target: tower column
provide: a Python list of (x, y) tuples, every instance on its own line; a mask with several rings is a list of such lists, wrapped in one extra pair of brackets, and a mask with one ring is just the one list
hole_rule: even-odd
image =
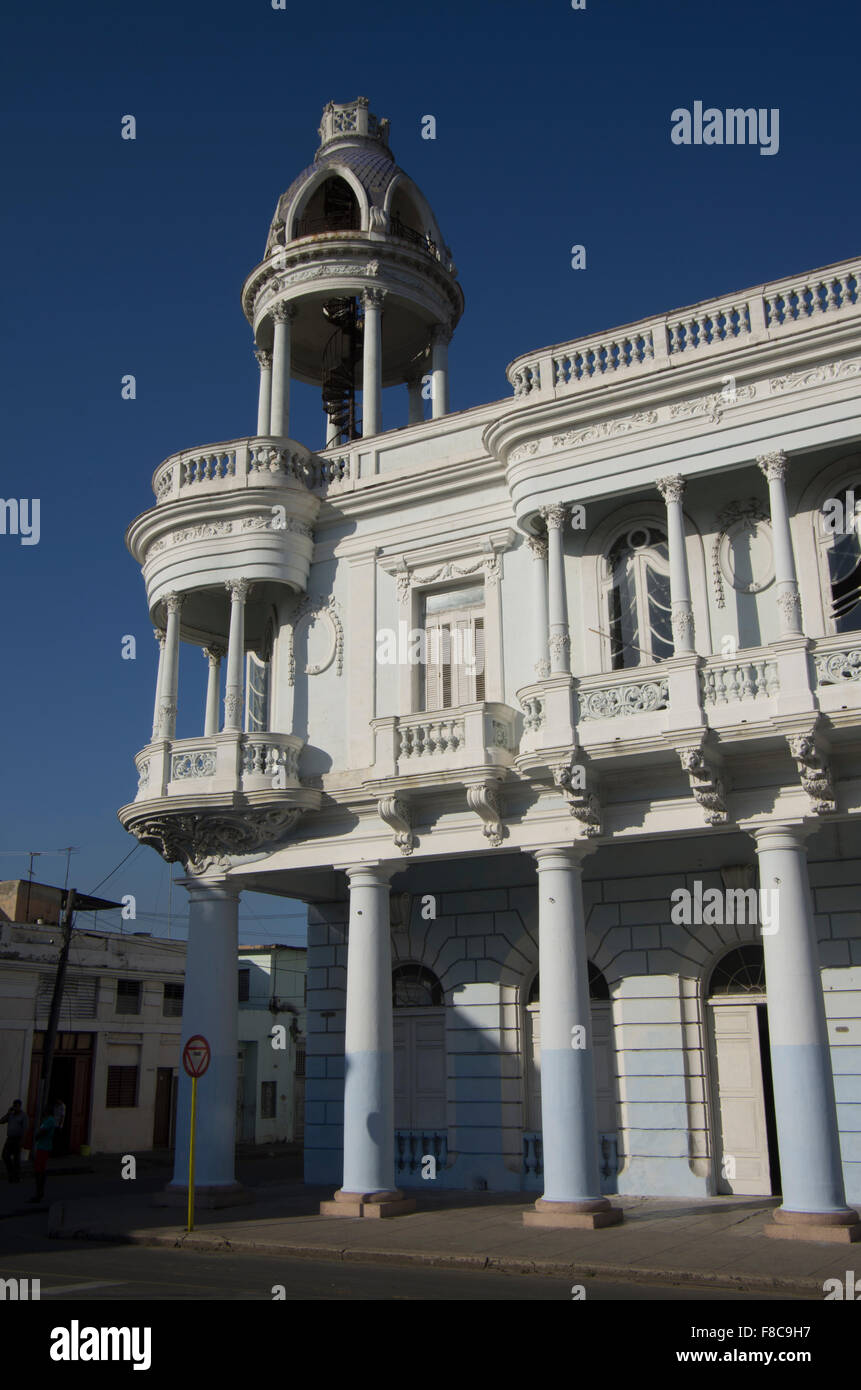
[[(209, 1043), (212, 1057), (208, 1068), (198, 1082), (195, 1149), (195, 1190), (200, 1193), (214, 1190), (220, 1199), (231, 1191), (242, 1192), (235, 1179), (234, 1161), (237, 1078), (237, 968), (239, 887), (226, 878), (200, 879), (181, 880), (189, 895), (188, 939), (181, 1037), (183, 1048), (190, 1037), (201, 1033)], [(187, 1192), (190, 1124), (191, 1079), (180, 1067), (176, 1131), (175, 1169), (169, 1193)]]
[(153, 720), (152, 737), (153, 742), (159, 737), (160, 709), (160, 696), (163, 680), (164, 655), (166, 635), (165, 629), (156, 628), (152, 630), (159, 647), (157, 675)]
[(271, 397), (272, 387), (272, 354), (262, 350), (257, 350), (254, 355), (258, 363), (260, 373), (258, 405), (257, 430), (257, 436), (269, 435), (270, 430)]
[(541, 1005), (541, 1098), (544, 1194), (536, 1203), (536, 1212), (524, 1213), (524, 1224), (573, 1226), (593, 1228), (620, 1223), (623, 1213), (600, 1194), (594, 1067), (586, 942), (586, 921), (582, 890), (581, 849), (558, 848), (534, 852), (538, 869), (540, 997)]
[(540, 509), (547, 526), (548, 540), (548, 565), (549, 587), (548, 598), (550, 666), (551, 674), (570, 673), (570, 638), (568, 620), (564, 560), (563, 529), (567, 512), (564, 504), (552, 504)]
[(424, 421), (424, 412), (422, 392), (423, 380), (420, 375), (407, 380), (408, 396), (408, 425)]
[(760, 917), (765, 970), (771, 1061), (783, 1200), (765, 1234), (811, 1240), (849, 1241), (861, 1239), (861, 1221), (846, 1203), (831, 1059), (816, 934), (811, 903), (804, 831), (800, 826), (775, 825), (752, 830), (760, 869)]
[(548, 604), (547, 556), (548, 552), (547, 541), (542, 537), (528, 537), (527, 544), (528, 548), (533, 557), (533, 583), (535, 626), (534, 638), (536, 658), (534, 668), (537, 679), (545, 679), (550, 673), (548, 638), (549, 633)]
[(801, 607), (785, 484), (785, 478), (788, 462), (787, 455), (780, 450), (757, 458), (758, 465), (768, 481), (770, 500), (770, 511), (774, 550), (776, 601), (779, 609), (781, 636), (802, 635)]
[(272, 362), (271, 407), (269, 433), (276, 436), (288, 435), (289, 429), (289, 408), (291, 357), (291, 323), (297, 312), (294, 305), (281, 302), (273, 307), (272, 314), (274, 325), (274, 336)]
[(448, 324), (438, 324), (433, 328), (431, 336), (432, 354), (432, 419), (444, 417), (449, 411), (448, 356), (448, 347), (452, 334)]
[(656, 485), (666, 503), (671, 599), (671, 620), (674, 644), (674, 656), (694, 652), (694, 624), (687, 559), (682, 500), (686, 485), (685, 479), (678, 475), (661, 478)]
[(380, 433), (382, 426), (382, 350), (381, 331), (382, 309), (386, 291), (380, 289), (364, 289), (361, 296), (364, 309), (362, 419), (362, 433), (365, 438)]
[(178, 691), (178, 668), (180, 637), (180, 614), (185, 595), (177, 593), (171, 593), (166, 596), (167, 620), (163, 667), (160, 684), (159, 697), (158, 738), (171, 740), (175, 737)]
[(208, 662), (208, 670), (205, 715), (205, 727), (204, 732), (207, 737), (219, 733), (219, 702), (221, 662), (225, 653), (223, 647), (213, 645), (202, 650)]
[(340, 432), (337, 425), (333, 420), (328, 413), (324, 411), (325, 428), (326, 448), (338, 443)]
[(350, 892), (345, 1043), (344, 1128), (343, 1184), (333, 1201), (321, 1203), (321, 1215), (392, 1216), (414, 1209), (416, 1202), (403, 1199), (394, 1182), (394, 1094), (392, 993), (389, 894), (390, 869), (379, 863), (347, 869)]
[(226, 581), (225, 587), (229, 592), (231, 603), (225, 700), (224, 731), (241, 729), (244, 684), (243, 680), (245, 660), (244, 641), (245, 604), (249, 589), (249, 581), (243, 578)]

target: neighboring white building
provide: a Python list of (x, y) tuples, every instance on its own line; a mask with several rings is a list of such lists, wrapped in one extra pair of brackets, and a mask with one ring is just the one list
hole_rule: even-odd
[(259, 1144), (301, 1140), (304, 1130), (305, 1078), (306, 948), (274, 944), (239, 947), (239, 1011), (238, 1028), (239, 1050), (239, 1079), (237, 1093), (237, 1137), (241, 1142)]
[[(861, 560), (854, 496), (861, 498), (861, 262), (850, 260), (526, 354), (508, 366), (509, 397), (449, 414), (447, 344), (464, 307), (455, 267), (430, 207), (390, 156), (387, 127), (360, 101), (325, 109), (318, 154), (279, 202), (263, 255), (242, 291), (261, 373), (256, 434), (171, 455), (154, 473), (155, 505), (132, 524), (127, 543), (141, 565), (161, 650), (152, 737), (136, 757), (140, 788), (119, 816), (136, 837), (186, 866), (191, 905), (186, 1009), (214, 1041), (221, 1107), (208, 1113), (201, 1136), (199, 1179), (227, 1197), (233, 1183), (236, 1026), (232, 998), (239, 893), (245, 889), (301, 898), (309, 904), (306, 1178), (341, 1186), (333, 1212), (402, 1212), (398, 1185), (544, 1190), (532, 1222), (603, 1225), (618, 1219), (605, 1194), (783, 1193), (773, 1233), (843, 1239), (860, 1231), (846, 1198), (861, 1203)], [(204, 648), (211, 672), (199, 737), (175, 739), (181, 646)], [(290, 377), (322, 387), (326, 445), (315, 452), (289, 438)], [(385, 432), (385, 387), (409, 395), (409, 424)], [(182, 1186), (186, 1121), (179, 1119), (176, 1184)]]
[[(186, 942), (155, 938), (141, 931), (124, 934), (74, 928), (52, 1067), (51, 1099), (66, 1102), (66, 1122), (57, 1139), (57, 1152), (134, 1153), (173, 1146), (186, 954)], [(234, 1011), (238, 992), (239, 1031), (236, 1136), (240, 1142), (259, 1144), (301, 1139), (304, 1101), (305, 1033), (305, 949), (275, 945), (240, 948), (234, 988)], [(0, 883), (0, 1102), (4, 1111), (15, 1097), (20, 1097), (33, 1124), (61, 938), (58, 905), (63, 893), (44, 884)], [(276, 1023), (285, 1027), (273, 1049), (271, 1033)], [(204, 1102), (209, 1087), (202, 1080), (200, 1096)]]

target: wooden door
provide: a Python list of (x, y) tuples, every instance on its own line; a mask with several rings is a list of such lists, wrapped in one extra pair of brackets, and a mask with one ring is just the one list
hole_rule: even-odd
[(717, 1098), (715, 1125), (717, 1181), (717, 1192), (745, 1195), (771, 1195), (772, 1191), (757, 1008), (756, 1003), (746, 1002), (710, 1004), (713, 1076)]

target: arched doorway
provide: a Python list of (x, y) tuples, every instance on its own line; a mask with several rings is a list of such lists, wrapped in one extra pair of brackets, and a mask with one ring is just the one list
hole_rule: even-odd
[[(609, 990), (605, 977), (590, 960), (588, 964), (592, 1036), (596, 1097), (596, 1117), (602, 1190), (615, 1191), (619, 1163), (618, 1152), (618, 1096), (612, 1012)], [(527, 1173), (540, 1171), (536, 1138), (540, 1135), (542, 1126), (541, 1111), (540, 979), (537, 972), (527, 994), (524, 1019), (525, 1099), (524, 1163)]]
[(715, 1171), (715, 1190), (721, 1194), (772, 1195), (781, 1191), (771, 1072), (763, 949), (753, 942), (728, 951), (713, 967), (707, 986), (709, 1051), (712, 1082)]
[(446, 1062), (444, 998), (441, 984), (432, 971), (418, 964), (401, 964), (392, 973), (394, 1064), (395, 1126), (398, 1132), (428, 1133), (444, 1130), (446, 1122)]

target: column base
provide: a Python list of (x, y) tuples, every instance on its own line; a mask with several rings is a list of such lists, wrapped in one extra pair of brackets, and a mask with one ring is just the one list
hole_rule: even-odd
[(773, 1212), (773, 1225), (766, 1226), (764, 1233), (767, 1237), (820, 1242), (847, 1244), (861, 1241), (861, 1218), (856, 1210), (849, 1208), (835, 1212), (800, 1212), (788, 1211), (781, 1207)]
[(601, 1198), (579, 1202), (550, 1201), (540, 1198), (535, 1201), (536, 1211), (523, 1213), (523, 1224), (528, 1226), (554, 1228), (597, 1229), (620, 1224), (624, 1218), (623, 1209), (614, 1206), (605, 1198)]
[(320, 1216), (353, 1217), (372, 1219), (381, 1219), (408, 1214), (416, 1209), (417, 1204), (415, 1199), (407, 1198), (397, 1189), (364, 1194), (355, 1192), (348, 1192), (341, 1189), (336, 1192), (333, 1199), (321, 1202), (320, 1207)]
[[(238, 1182), (228, 1185), (223, 1185), (194, 1187), (194, 1210), (214, 1209), (253, 1203), (256, 1199), (254, 1193)], [(151, 1204), (161, 1207), (178, 1207), (187, 1208), (188, 1200), (188, 1187), (170, 1182), (165, 1189), (153, 1195)]]

